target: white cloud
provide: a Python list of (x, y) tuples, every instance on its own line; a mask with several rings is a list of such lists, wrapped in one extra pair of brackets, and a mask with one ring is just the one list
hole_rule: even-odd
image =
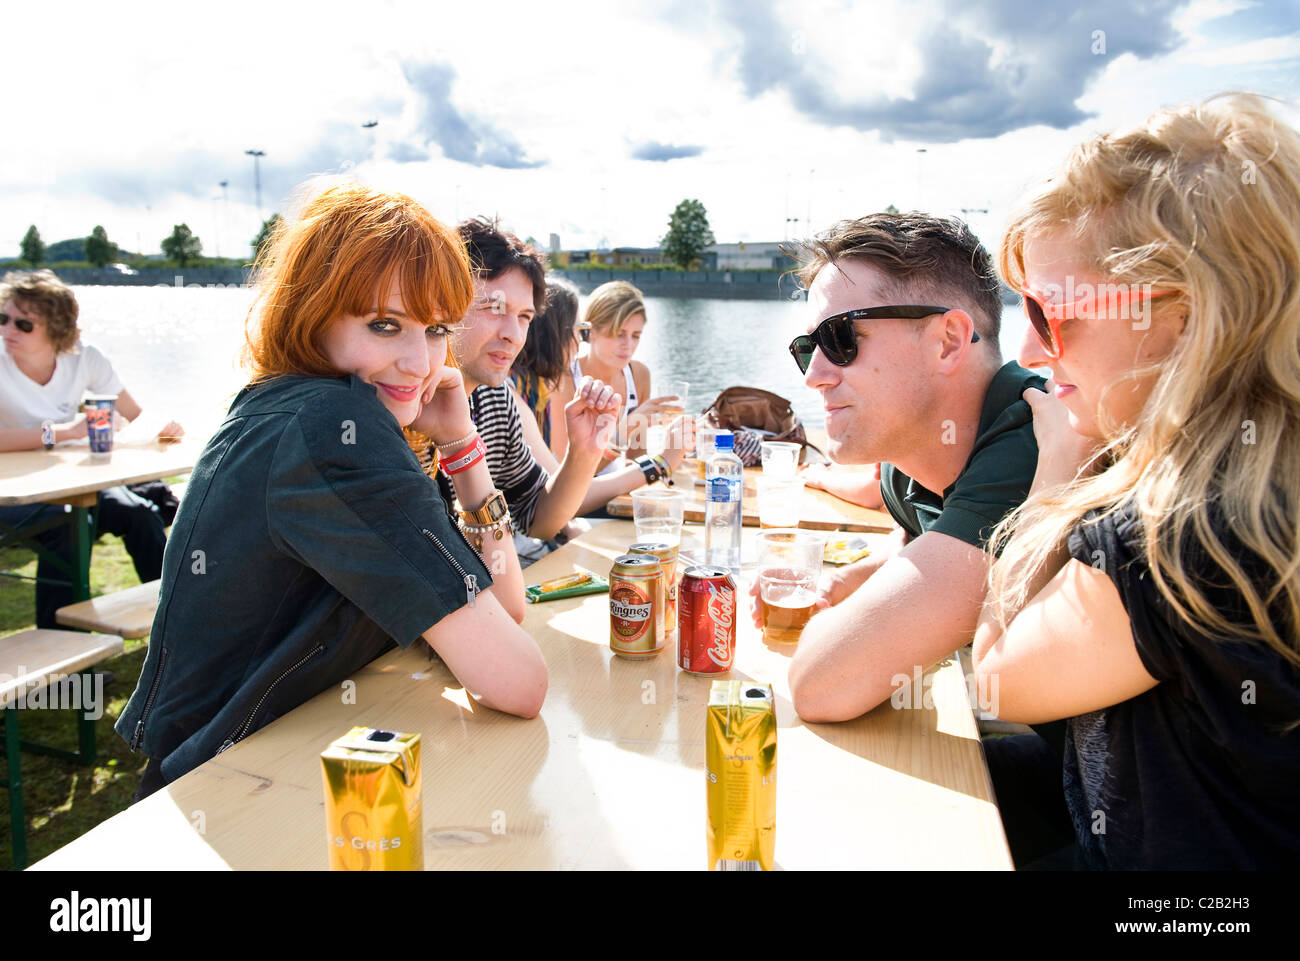
[[(859, 4), (779, 0), (762, 34), (754, 7), (678, 2), (495, 3), (490, 14), (469, 5), (326, 3), (307, 7), (245, 1), (216, 7), (73, 4), (59, 45), (12, 43), (6, 50), (10, 77), (40, 77), (40, 104), (13, 148), (0, 153), (0, 254), (13, 255), (28, 224), (36, 222), (48, 241), (85, 234), (98, 222), (122, 245), (154, 248), (175, 222), (189, 222), (210, 250), (243, 254), (261, 219), (301, 178), (350, 165), (360, 178), (411, 193), (445, 220), (497, 211), (521, 232), (543, 239), (555, 230), (567, 245), (656, 243), (676, 202), (696, 196), (707, 205), (718, 239), (779, 239), (788, 228), (797, 232), (893, 204), (944, 212), (989, 207), (971, 218), (988, 240), (1025, 184), (1043, 175), (1086, 133), (1136, 121), (1159, 107), (1242, 86), (1293, 98), (1300, 92), (1300, 35), (1219, 38), (1221, 19), (1249, 5), (1197, 0), (1172, 15), (1172, 35), (1183, 46), (1168, 55), (1111, 56), (1075, 99), (1039, 103), (1043, 115), (1094, 115), (1066, 131), (987, 112), (995, 87), (964, 91), (960, 72), (948, 74), (955, 90), (921, 90), (936, 51), (924, 45), (937, 24), (971, 39), (969, 71), (1034, 69), (1035, 58), (1090, 35), (1094, 5), (1051, 20), (1056, 5), (1005, 0), (977, 8), (944, 0)], [(824, 106), (942, 96), (951, 107), (941, 121), (960, 129), (968, 107), (1002, 135), (953, 143), (893, 141), (797, 109), (782, 74), (762, 93), (745, 82), (761, 76), (761, 63), (745, 65), (742, 42), (757, 43), (797, 65)], [(510, 170), (453, 162), (425, 123), (402, 66), (443, 63), (451, 72), (446, 101), (486, 145), (515, 143), (522, 158), (546, 161), (544, 168)], [(701, 146), (702, 153), (658, 164), (632, 158), (630, 146), (648, 144)], [(251, 146), (265, 150), (263, 212), (253, 208)], [(395, 163), (391, 155), (416, 156), (429, 156), (420, 163)]]

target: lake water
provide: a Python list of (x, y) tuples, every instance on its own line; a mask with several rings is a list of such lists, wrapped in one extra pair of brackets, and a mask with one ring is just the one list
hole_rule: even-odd
[[(247, 379), (237, 362), (243, 341), (244, 319), (254, 294), (248, 288), (76, 287), (85, 339), (104, 351), (133, 395), (151, 415), (164, 415), (181, 421), (192, 434), (208, 434), (219, 424), (230, 401)], [(807, 389), (785, 345), (807, 327), (807, 305), (803, 302), (646, 298), (648, 320), (637, 357), (649, 366), (654, 382), (678, 378), (690, 383), (689, 409), (697, 413), (726, 387), (741, 384), (763, 387), (788, 398), (807, 427), (820, 428), (825, 423), (819, 393)], [(1002, 339), (1004, 357), (1014, 357), (1027, 325), (1022, 311), (1017, 307), (1004, 310)]]

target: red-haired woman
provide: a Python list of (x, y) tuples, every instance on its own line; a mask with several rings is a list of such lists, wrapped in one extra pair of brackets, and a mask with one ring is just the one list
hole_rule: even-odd
[[(500, 493), (494, 489), (458, 371), (446, 366), (448, 326), (463, 316), (473, 296), (469, 263), (458, 237), (406, 196), (344, 184), (319, 193), (294, 222), (283, 227), (259, 265), (259, 297), (251, 314), (246, 354), (254, 374), (197, 463), (166, 552), (159, 605), (140, 682), (115, 729), (150, 760), (138, 798), (160, 788), (328, 687), (337, 685), (382, 652), (424, 638), (472, 694), (488, 707), (529, 718), (539, 712), (546, 690), (546, 666), (533, 640), (519, 626), (524, 607), (521, 575)], [(404, 427), (433, 437), (462, 507), (458, 522), (408, 446)], [(481, 555), (488, 544), (495, 584)]]

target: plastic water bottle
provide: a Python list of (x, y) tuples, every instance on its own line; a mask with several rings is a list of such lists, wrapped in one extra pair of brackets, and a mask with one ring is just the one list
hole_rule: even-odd
[(715, 438), (716, 453), (707, 461), (706, 476), (706, 561), (709, 565), (725, 567), (738, 574), (741, 566), (741, 551), (743, 464), (734, 453), (734, 435), (729, 431), (720, 431)]

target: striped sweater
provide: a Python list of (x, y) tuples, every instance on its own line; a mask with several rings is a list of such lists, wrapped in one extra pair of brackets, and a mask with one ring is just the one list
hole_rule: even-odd
[[(526, 533), (532, 525), (538, 499), (549, 479), (548, 473), (535, 459), (523, 436), (522, 425), (518, 409), (511, 397), (508, 384), (495, 387), (484, 385), (477, 387), (469, 396), (471, 417), (486, 447), (488, 466), (494, 485), (503, 492), (509, 507), (514, 529)], [(450, 483), (440, 471), (437, 478), (449, 503), (455, 498)]]

